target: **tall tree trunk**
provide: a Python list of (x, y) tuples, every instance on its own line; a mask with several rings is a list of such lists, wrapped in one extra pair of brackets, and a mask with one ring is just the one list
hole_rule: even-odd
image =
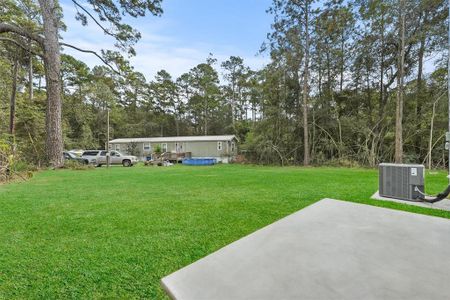
[[(387, 102), (387, 87), (384, 82), (385, 72), (385, 14), (383, 10), (381, 17), (380, 32), (380, 55), (381, 53), (380, 62), (380, 77), (379, 96), (378, 119), (377, 123), (373, 130), (374, 132), (374, 137), (373, 141), (377, 140), (376, 143), (372, 143), (373, 154), (377, 155), (377, 151), (375, 151), (375, 148), (382, 144), (383, 137), (382, 134), (383, 123), (383, 119), (385, 115), (385, 109)], [(374, 157), (374, 165), (376, 161), (376, 157)]]
[(328, 114), (330, 109), (331, 104), (329, 100), (330, 96), (331, 98), (332, 91), (332, 87), (331, 68), (331, 58), (330, 49), (328, 45), (326, 48), (326, 53), (327, 77), (327, 93), (326, 97), (328, 97), (327, 101), (324, 103), (327, 103), (327, 110)]
[[(425, 16), (421, 26), (421, 34), (420, 45), (418, 55), (418, 62), (417, 85), (416, 102), (415, 111), (417, 120), (421, 119), (421, 112), (423, 89), (423, 62), (424, 58), (426, 37), (423, 31), (424, 24), (427, 20), (427, 13), (425, 13)], [(422, 143), (422, 139), (419, 133), (420, 131), (420, 122), (416, 122), (416, 134), (415, 143), (416, 153), (420, 155), (420, 147)]]
[(434, 122), (436, 105), (439, 99), (433, 103), (432, 110), (432, 112), (430, 126), (430, 131), (428, 153), (428, 169), (431, 170), (432, 166), (432, 150), (433, 144), (432, 146), (433, 140), (433, 136)]
[[(318, 58), (318, 93), (319, 100), (321, 100), (322, 96), (322, 76), (323, 78), (322, 69), (322, 55), (319, 51)], [(314, 129), (314, 126), (313, 127)]]
[(205, 107), (204, 114), (204, 135), (206, 136), (208, 133), (208, 105), (207, 101), (208, 101), (206, 97), (204, 96), (205, 101), (204, 103)]
[[(367, 127), (371, 130), (368, 139), (367, 137), (368, 145), (370, 139), (370, 146), (367, 145), (368, 148), (368, 161), (370, 167), (374, 167), (376, 163), (376, 151), (377, 143), (375, 142), (378, 130), (374, 128), (373, 112), (372, 97), (372, 90), (370, 84), (370, 66), (366, 64), (366, 75), (367, 97), (367, 113), (368, 117), (367, 122)], [(369, 137), (372, 136), (372, 138)]]
[(399, 0), (399, 40), (398, 63), (397, 92), (396, 115), (395, 140), (395, 163), (402, 163), (403, 157), (403, 130), (402, 126), (403, 116), (403, 96), (404, 74), (405, 45), (405, 0)]
[(9, 133), (12, 135), (16, 134), (15, 133), (15, 121), (16, 101), (17, 84), (18, 66), (18, 60), (19, 59), (15, 58), (14, 62), (12, 78), (12, 86), (10, 102), (10, 112)]
[(46, 147), (47, 159), (50, 165), (54, 167), (61, 167), (63, 164), (63, 158), (62, 154), (63, 150), (62, 123), (61, 119), (62, 109), (61, 93), (60, 72), (60, 50), (58, 32), (58, 28), (60, 20), (58, 16), (59, 12), (58, 5), (55, 0), (39, 0), (40, 7), (42, 12), (44, 33), (45, 40), (44, 47), (44, 60), (47, 91), (46, 136)]
[(179, 136), (180, 134), (180, 130), (179, 126), (180, 128), (179, 124), (178, 115), (175, 115), (175, 119), (176, 131), (176, 135)]
[(371, 129), (373, 128), (373, 122), (374, 124), (373, 117), (372, 98), (372, 89), (370, 83), (370, 74), (371, 74), (369, 65), (366, 65), (366, 87), (367, 103), (368, 112), (367, 110), (368, 127)]
[[(385, 38), (384, 13), (381, 17), (380, 38), (380, 44), (381, 42), (380, 49), (381, 56), (380, 65), (380, 86), (379, 107), (379, 124), (383, 118), (384, 117), (385, 97), (384, 76), (385, 53), (384, 49), (385, 45)], [(376, 127), (378, 128), (381, 127), (381, 123)]]
[(312, 122), (313, 126), (312, 127), (312, 131), (311, 152), (311, 156), (312, 160), (314, 160), (315, 150), (316, 141), (315, 143), (316, 135), (316, 127), (315, 110), (313, 105), (312, 110)]
[(252, 116), (252, 125), (254, 128), (256, 121), (256, 105), (253, 101), (251, 104)]
[(309, 139), (308, 118), (309, 85), (308, 87), (309, 75), (309, 52), (310, 48), (309, 44), (310, 42), (309, 27), (309, 5), (308, 0), (305, 3), (305, 61), (305, 65), (303, 83), (303, 116), (304, 138), (304, 165), (307, 166), (310, 164)]
[[(33, 58), (31, 53), (29, 53), (29, 61), (28, 70), (29, 96), (29, 101), (32, 102), (34, 96), (33, 93)], [(29, 43), (28, 47), (32, 48), (31, 47), (31, 41), (29, 41)]]
[(235, 128), (236, 118), (236, 98), (235, 85), (235, 81), (234, 76), (233, 74), (232, 85), (232, 92), (231, 109), (231, 114), (233, 129)]
[(345, 43), (345, 39), (344, 28), (341, 35), (341, 52), (340, 71), (340, 75), (339, 90), (341, 94), (343, 90), (344, 77), (345, 61), (344, 57)]

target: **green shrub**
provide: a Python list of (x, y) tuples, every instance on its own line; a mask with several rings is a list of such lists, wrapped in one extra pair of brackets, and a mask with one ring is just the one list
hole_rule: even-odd
[(16, 178), (21, 178), (25, 180), (33, 176), (33, 172), (34, 168), (21, 158), (19, 152), (16, 145), (13, 141), (14, 139), (10, 137), (6, 137), (4, 138), (0, 138), (0, 181), (7, 181), (12, 180)]
[(31, 171), (32, 168), (25, 162), (21, 160), (17, 160), (12, 164), (11, 168), (13, 172), (26, 172)]
[(336, 167), (355, 168), (361, 168), (361, 166), (357, 161), (345, 158), (340, 158), (342, 159), (334, 159), (327, 161), (324, 162), (320, 165), (323, 165), (331, 167)]

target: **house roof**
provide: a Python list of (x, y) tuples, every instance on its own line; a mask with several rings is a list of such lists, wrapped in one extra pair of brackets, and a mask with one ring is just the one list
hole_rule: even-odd
[(235, 135), (209, 135), (207, 136), (183, 136), (163, 137), (159, 137), (137, 138), (122, 138), (111, 140), (110, 143), (126, 143), (135, 142), (139, 143), (146, 142), (181, 142), (204, 141), (229, 141), (237, 138)]

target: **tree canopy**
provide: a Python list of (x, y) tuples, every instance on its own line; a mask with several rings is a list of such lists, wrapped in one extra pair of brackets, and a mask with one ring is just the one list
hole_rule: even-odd
[(76, 17), (82, 25), (100, 27), (104, 33), (116, 38), (115, 48), (92, 54), (101, 58), (98, 66), (92, 67), (60, 51), (66, 47), (87, 51), (60, 39), (59, 32), (65, 28), (62, 11), (57, 2), (49, 0), (5, 0), (0, 12), (0, 130), (2, 138), (15, 143), (17, 152), (25, 154), (30, 163), (43, 165), (48, 162), (56, 166), (61, 163), (60, 153), (63, 149), (86, 148), (103, 148), (106, 142), (106, 113), (110, 111), (112, 137), (235, 134), (239, 137), (241, 153), (251, 162), (269, 164), (330, 164), (374, 166), (383, 161), (425, 162), (431, 167), (444, 166), (448, 160), (443, 145), (447, 124), (447, 37), (446, 26), (448, 11), (444, 0), (356, 0), (302, 1), (274, 0), (267, 12), (273, 16), (272, 27), (261, 47), (261, 52), (268, 54), (271, 61), (261, 69), (251, 69), (243, 58), (230, 54), (229, 59), (219, 62), (212, 55), (176, 78), (165, 70), (159, 70), (154, 78), (146, 78), (129, 63), (128, 56), (136, 54), (134, 46), (140, 37), (138, 30), (122, 22), (125, 15), (133, 17), (158, 16), (162, 14), (161, 1), (72, 1), (78, 11)]

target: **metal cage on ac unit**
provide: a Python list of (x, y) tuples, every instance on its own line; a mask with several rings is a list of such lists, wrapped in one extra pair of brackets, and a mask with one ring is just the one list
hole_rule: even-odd
[(403, 164), (383, 163), (379, 165), (379, 196), (393, 198), (412, 201), (416, 201), (421, 198), (424, 193), (424, 186), (425, 168), (423, 165), (415, 164)]

